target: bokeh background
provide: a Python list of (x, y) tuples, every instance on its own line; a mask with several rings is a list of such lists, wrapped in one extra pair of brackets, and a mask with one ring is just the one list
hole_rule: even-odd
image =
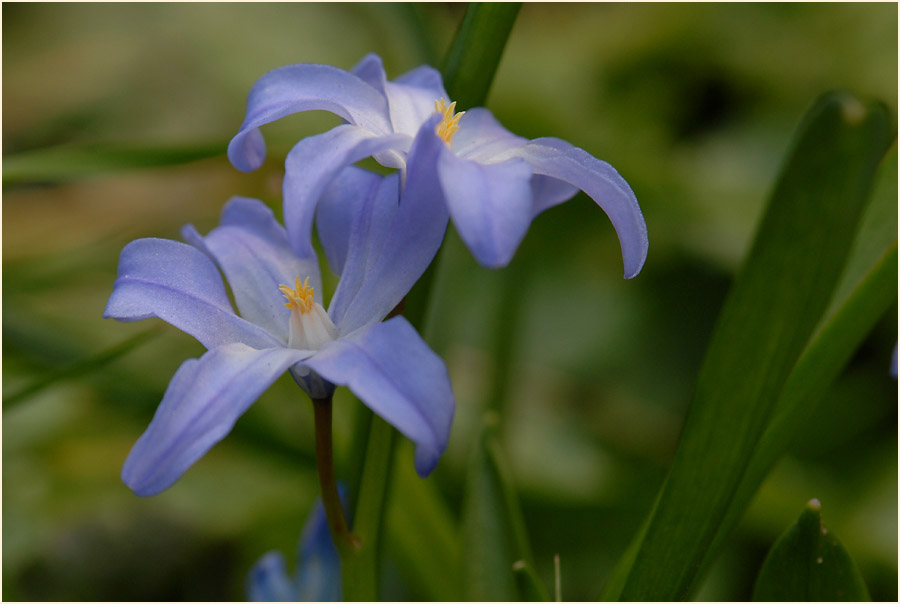
[[(149, 500), (136, 497), (119, 481), (119, 468), (181, 362), (204, 351), (192, 338), (155, 320), (126, 325), (101, 319), (123, 245), (142, 236), (178, 238), (180, 225), (193, 222), (203, 233), (215, 225), (222, 203), (234, 193), (262, 198), (280, 215), (281, 162), (293, 141), (337, 124), (337, 118), (317, 112), (295, 116), (266, 128), (270, 157), (256, 174), (240, 174), (226, 161), (224, 148), (242, 121), (247, 91), (260, 74), (285, 63), (316, 62), (350, 68), (368, 51), (380, 53), (391, 77), (426, 62), (438, 66), (465, 10), (463, 4), (3, 4), (3, 372), (2, 575), (4, 600), (243, 599), (246, 571), (263, 552), (279, 548), (293, 564), (297, 539), (316, 494), (311, 405), (286, 376), (240, 419), (235, 431), (166, 492)], [(564, 598), (593, 599), (648, 509), (669, 465), (712, 325), (802, 113), (822, 91), (842, 88), (897, 109), (897, 4), (557, 4), (523, 6), (487, 102), (506, 127), (523, 136), (559, 136), (612, 163), (636, 190), (648, 224), (651, 251), (642, 275), (625, 282), (614, 230), (584, 195), (537, 218), (509, 270), (483, 271), (465, 254), (450, 255), (440, 276), (427, 336), (448, 364), (459, 405), (450, 445), (429, 485), (439, 493), (437, 513), (456, 523), (460, 513), (469, 451), (489, 407), (501, 417), (501, 438), (522, 503), (540, 576), (551, 585), (554, 553), (561, 554)], [(877, 325), (759, 494), (697, 595), (702, 599), (746, 599), (766, 551), (812, 496), (822, 500), (824, 519), (855, 558), (876, 601), (897, 599), (897, 383), (887, 371), (898, 328), (896, 306)], [(403, 506), (415, 504), (398, 488), (389, 510), (384, 592), (387, 599), (424, 599), (433, 595), (418, 577)], [(344, 391), (336, 400), (337, 463), (345, 473), (358, 403)], [(400, 464), (411, 464), (411, 450), (402, 447)]]

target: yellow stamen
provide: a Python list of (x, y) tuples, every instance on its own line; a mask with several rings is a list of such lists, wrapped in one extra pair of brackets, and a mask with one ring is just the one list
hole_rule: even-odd
[(307, 313), (312, 309), (314, 302), (314, 288), (309, 286), (309, 277), (307, 277), (303, 283), (298, 276), (295, 282), (295, 286), (293, 289), (287, 285), (281, 285), (278, 287), (288, 301), (285, 306), (289, 308), (297, 308), (303, 313)]
[(458, 131), (460, 118), (464, 115), (465, 111), (454, 114), (456, 103), (455, 101), (448, 106), (443, 98), (435, 101), (435, 111), (443, 115), (443, 119), (436, 127), (436, 133), (446, 144), (450, 145), (454, 134)]

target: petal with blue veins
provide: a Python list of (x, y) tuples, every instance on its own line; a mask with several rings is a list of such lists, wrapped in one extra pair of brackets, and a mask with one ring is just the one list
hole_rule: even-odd
[[(346, 259), (341, 269), (341, 277), (329, 306), (329, 315), (342, 332), (349, 332), (372, 320), (381, 320), (383, 316), (377, 316), (383, 304), (377, 303), (378, 296), (368, 298), (365, 304), (367, 311), (359, 324), (350, 325), (344, 322), (346, 310), (357, 298), (360, 289), (365, 284), (373, 266), (379, 261), (400, 206), (399, 175), (393, 174), (386, 177), (378, 177), (371, 183), (375, 186), (358, 199), (336, 198), (326, 195), (320, 203), (320, 210), (327, 210), (326, 216), (334, 211), (337, 205), (353, 208), (354, 214), (344, 215), (346, 229)], [(319, 230), (323, 243), (334, 235), (329, 231)], [(348, 175), (356, 174), (357, 168), (348, 168)], [(386, 289), (382, 287), (378, 291), (384, 295)], [(341, 191), (347, 192), (342, 186)]]
[(192, 335), (208, 348), (239, 341), (254, 348), (266, 348), (283, 345), (274, 335), (235, 314), (228, 299), (222, 279), (217, 268), (207, 255), (190, 245), (165, 239), (146, 238), (131, 242), (123, 250), (120, 257), (117, 279), (103, 316), (128, 322), (157, 317)]
[(139, 496), (151, 496), (167, 489), (192, 465), (230, 432), (237, 420), (256, 399), (281, 375), (292, 365), (308, 357), (312, 352), (285, 348), (256, 349), (237, 343), (214, 348), (198, 359), (191, 359), (182, 364), (171, 381), (150, 425), (132, 448), (122, 470), (122, 480)]
[[(317, 204), (316, 217), (316, 228), (330, 267), (335, 274), (340, 275), (344, 272), (344, 267), (351, 244), (351, 237), (356, 236), (354, 230), (360, 215), (378, 191), (385, 178), (369, 171), (353, 166), (347, 168), (334, 179)], [(395, 206), (399, 195), (395, 192), (394, 201)]]
[(265, 144), (258, 127), (294, 113), (311, 110), (327, 110), (374, 134), (388, 134), (391, 130), (387, 101), (382, 93), (355, 75), (332, 66), (313, 64), (294, 64), (275, 69), (262, 76), (253, 86), (248, 96), (246, 116), (240, 129), (228, 145), (228, 157), (235, 167), (243, 171), (253, 171), (261, 165), (265, 157)]
[(327, 346), (304, 363), (331, 382), (349, 387), (354, 394), (374, 412), (416, 444), (415, 465), (417, 472), (424, 477), (433, 470), (447, 444), (455, 408), (455, 404), (446, 367), (441, 359), (433, 352), (404, 318), (399, 316), (382, 323), (375, 323)]

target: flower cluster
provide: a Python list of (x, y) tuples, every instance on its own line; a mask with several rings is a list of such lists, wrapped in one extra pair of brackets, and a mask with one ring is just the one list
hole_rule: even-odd
[[(627, 279), (639, 273), (647, 254), (646, 226), (631, 187), (610, 165), (559, 139), (526, 140), (505, 130), (486, 108), (456, 112), (437, 71), (424, 65), (388, 82), (379, 56), (370, 54), (349, 72), (325, 65), (290, 65), (265, 74), (251, 89), (245, 121), (227, 148), (230, 161), (243, 172), (259, 168), (266, 154), (260, 126), (295, 112), (326, 109), (347, 121), (327, 132), (300, 140), (287, 155), (283, 188), (284, 228), (262, 201), (237, 196), (226, 202), (219, 225), (204, 237), (188, 224), (181, 233), (186, 243), (153, 238), (134, 241), (122, 250), (115, 286), (103, 316), (129, 322), (157, 316), (193, 336), (209, 350), (198, 359), (188, 360), (177, 370), (150, 425), (136, 443), (123, 466), (122, 479), (138, 495), (151, 496), (167, 488), (232, 429), (239, 416), (285, 371), (312, 399), (329, 400), (336, 386), (347, 386), (365, 404), (416, 444), (415, 467), (422, 477), (432, 471), (447, 444), (455, 405), (446, 366), (401, 315), (385, 320), (421, 276), (440, 247), (449, 219), (481, 265), (500, 268), (510, 261), (535, 215), (584, 191), (606, 212), (619, 236)], [(326, 310), (323, 305), (320, 268), (311, 237), (314, 223), (330, 267), (341, 278)], [(397, 172), (382, 177), (352, 165), (368, 156)]]
[[(446, 106), (447, 95), (439, 73), (429, 66), (420, 67), (388, 82), (380, 57), (371, 53), (349, 72), (328, 66), (307, 64), (285, 66), (265, 74), (251, 89), (245, 120), (229, 146), (228, 155), (235, 168), (246, 171), (257, 169), (265, 158), (265, 145), (258, 127), (293, 113), (315, 109), (330, 111), (348, 122), (320, 135), (309, 137), (296, 144), (287, 157), (284, 187), (285, 219), (288, 232), (309, 230), (318, 199), (330, 180), (344, 167), (370, 156), (386, 167), (399, 168), (405, 180), (417, 169), (427, 172), (427, 193), (436, 207), (445, 205), (459, 234), (480, 263), (491, 268), (508, 264), (536, 214), (570, 199), (580, 188), (606, 212), (619, 236), (627, 279), (638, 274), (645, 260), (648, 246), (646, 226), (634, 192), (612, 166), (557, 138), (524, 139), (505, 130), (487, 109), (476, 108), (454, 115), (455, 103)], [(424, 148), (432, 157), (416, 161)]]

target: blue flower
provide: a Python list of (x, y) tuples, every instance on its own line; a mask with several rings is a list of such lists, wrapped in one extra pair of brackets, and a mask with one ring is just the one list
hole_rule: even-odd
[[(427, 193), (433, 202), (446, 206), (458, 232), (479, 262), (488, 267), (504, 267), (511, 259), (535, 215), (571, 198), (580, 188), (606, 212), (619, 236), (627, 279), (639, 274), (646, 257), (648, 244), (646, 226), (636, 198), (626, 181), (607, 163), (556, 137), (528, 140), (508, 132), (484, 107), (454, 114), (455, 104), (448, 105), (440, 74), (428, 65), (419, 67), (392, 81), (387, 81), (380, 57), (369, 53), (350, 73), (327, 65), (299, 64), (278, 68), (264, 75), (250, 90), (245, 121), (229, 145), (228, 156), (237, 169), (248, 171), (258, 168), (265, 158), (265, 145), (259, 127), (292, 113), (310, 110), (326, 110), (336, 114), (348, 122), (325, 133), (301, 140), (287, 156), (284, 186), (285, 216), (287, 231), (307, 229), (319, 195), (341, 169), (371, 155), (386, 167), (399, 168), (405, 177), (417, 169), (426, 170), (431, 186)], [(430, 161), (412, 165), (416, 152), (412, 141), (424, 134), (442, 143)]]
[(285, 602), (298, 601), (342, 601), (340, 559), (329, 531), (323, 505), (319, 498), (304, 529), (299, 544), (296, 570), (292, 576), (288, 575), (284, 556), (278, 551), (268, 552), (254, 565), (249, 574), (247, 584), (248, 596), (251, 601)]
[[(189, 224), (181, 233), (190, 244), (151, 238), (133, 241), (122, 250), (118, 277), (103, 316), (130, 322), (156, 316), (197, 338), (209, 350), (201, 358), (188, 360), (177, 370), (149, 427), (136, 443), (123, 466), (122, 479), (137, 495), (153, 495), (169, 487), (196, 461), (231, 430), (238, 417), (286, 370), (313, 399), (329, 398), (336, 385), (347, 385), (360, 400), (416, 444), (415, 464), (420, 476), (429, 474), (446, 446), (455, 406), (446, 367), (402, 316), (381, 322), (401, 300), (429, 264), (441, 242), (447, 219), (426, 206), (417, 180), (410, 178), (401, 197), (398, 174), (382, 177), (350, 167), (319, 203), (320, 238), (332, 268), (341, 277), (326, 313), (322, 307), (319, 266), (308, 236), (295, 239), (277, 223), (271, 211), (260, 201), (235, 196), (225, 205), (219, 226), (203, 237)], [(219, 271), (225, 275), (240, 314), (234, 312)]]
[(892, 356), (890, 371), (892, 377), (897, 378), (898, 374), (898, 345), (895, 344), (895, 347), (893, 351)]

